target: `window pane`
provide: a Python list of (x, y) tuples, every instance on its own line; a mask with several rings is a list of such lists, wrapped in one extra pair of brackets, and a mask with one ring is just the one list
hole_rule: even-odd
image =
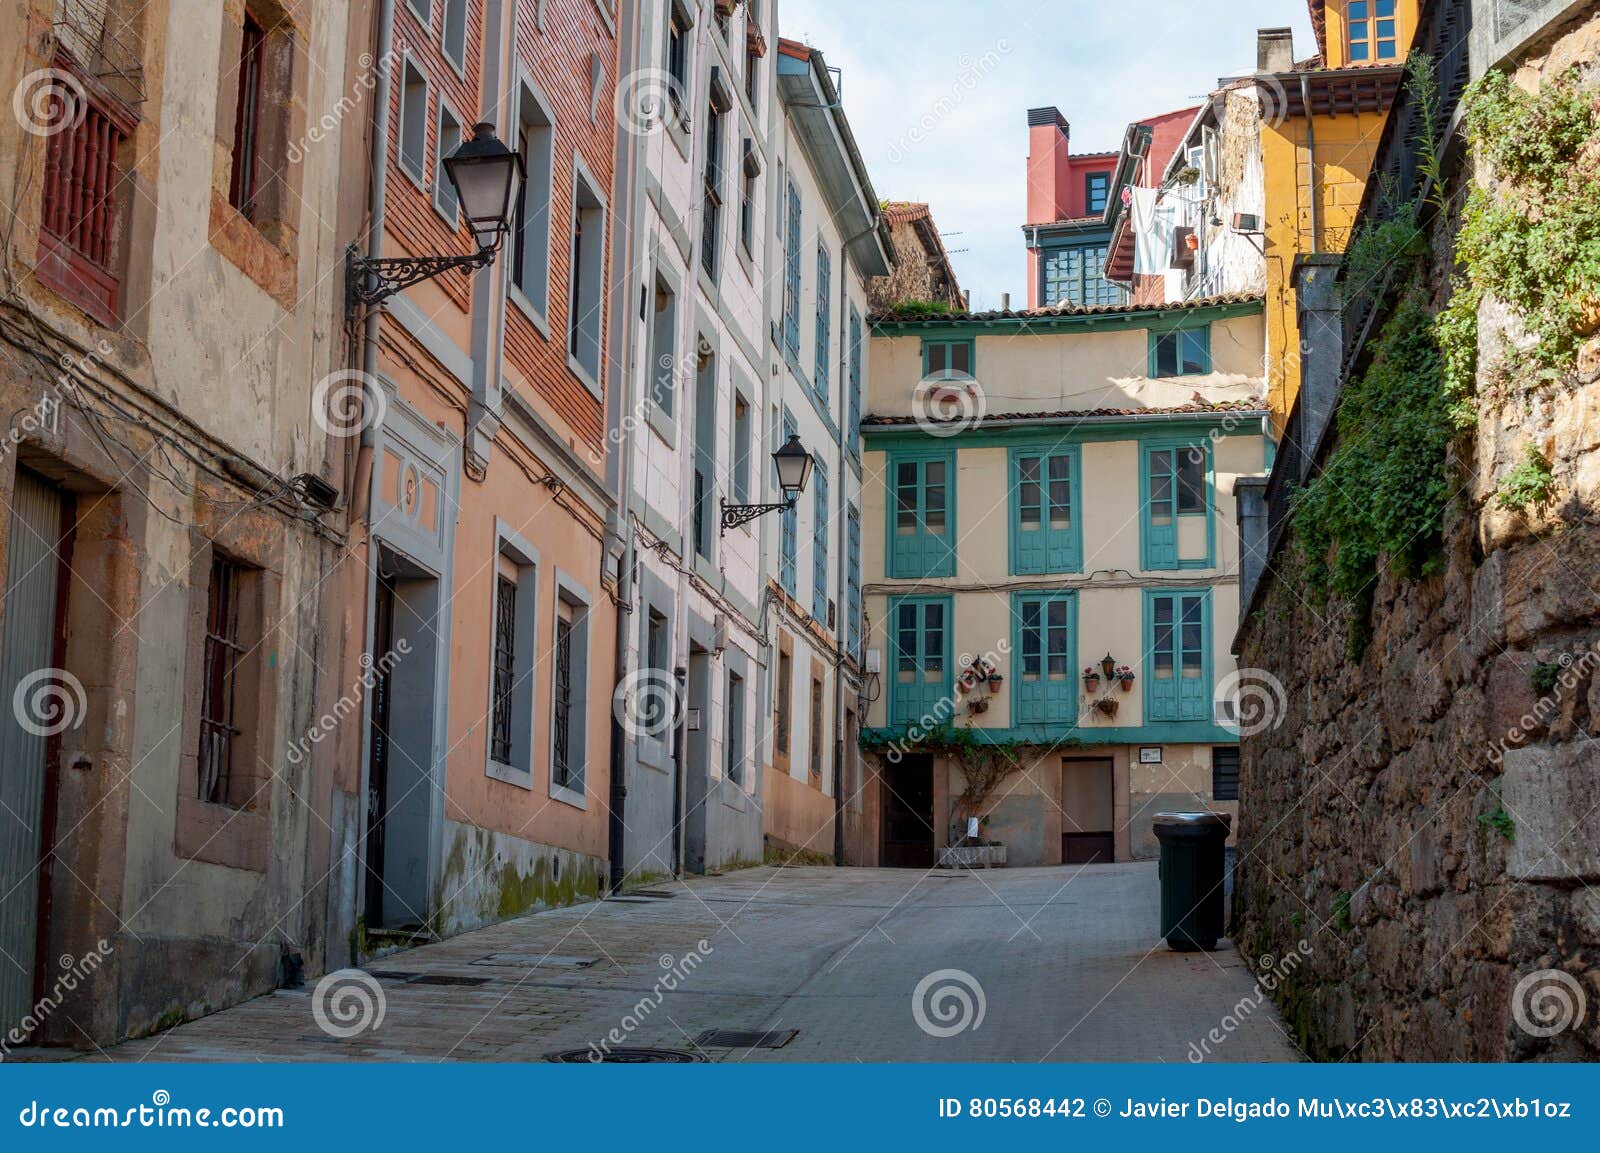
[(1380, 17), (1392, 17), (1395, 13), (1395, 0), (1377, 0), (1376, 5), (1376, 14)]
[(1171, 450), (1161, 450), (1152, 453), (1150, 457), (1150, 515), (1152, 523), (1163, 525), (1170, 523), (1173, 512), (1173, 454)]
[(1040, 462), (1038, 458), (1021, 458), (1018, 463), (1019, 476), (1018, 491), (1019, 513), (1021, 525), (1025, 530), (1032, 531), (1039, 529), (1042, 523), (1041, 492), (1039, 481)]
[(1193, 448), (1179, 452), (1178, 457), (1178, 511), (1182, 513), (1196, 513), (1205, 511), (1205, 458), (1203, 449)]
[(1168, 334), (1157, 337), (1156, 348), (1156, 376), (1161, 377), (1173, 376), (1178, 374), (1178, 359), (1177, 342), (1175, 336)]
[(918, 466), (914, 463), (900, 463), (896, 471), (896, 535), (914, 535), (918, 529)]
[(1024, 679), (1037, 681), (1042, 671), (1041, 656), (1042, 640), (1040, 627), (1041, 605), (1035, 601), (1022, 604), (1022, 629), (1021, 636), (1023, 655), (1023, 669)]
[(1183, 603), (1183, 615), (1182, 636), (1183, 654), (1182, 658), (1183, 674), (1187, 679), (1201, 676), (1203, 659), (1203, 601), (1197, 597), (1185, 597)]
[(1070, 481), (1070, 458), (1065, 456), (1050, 457), (1048, 462), (1051, 528), (1057, 530), (1070, 529), (1070, 506), (1071, 502)]
[(1396, 57), (1396, 42), (1392, 40), (1381, 40), (1378, 44), (1378, 57), (1381, 59), (1390, 59)]
[(948, 367), (948, 346), (936, 343), (930, 343), (927, 350), (928, 372), (929, 376), (945, 371)]
[(1368, 37), (1368, 24), (1364, 21), (1356, 21), (1351, 23), (1350, 28), (1350, 36), (1353, 41), (1365, 41)]
[(1362, 20), (1366, 18), (1368, 14), (1368, 0), (1352, 0), (1349, 7), (1349, 16), (1351, 20)]
[(972, 366), (971, 361), (971, 346), (965, 343), (950, 345), (948, 357), (950, 366), (955, 372), (965, 375), (971, 375)]
[(1154, 600), (1152, 607), (1153, 639), (1152, 654), (1156, 679), (1171, 679), (1174, 668), (1174, 602), (1170, 597)]
[(1351, 61), (1366, 61), (1369, 57), (1369, 51), (1367, 43), (1363, 42), (1353, 42), (1351, 45)]
[(1206, 362), (1206, 337), (1202, 331), (1190, 331), (1181, 334), (1183, 357), (1182, 373), (1187, 374), (1201, 374), (1209, 371), (1209, 366)]

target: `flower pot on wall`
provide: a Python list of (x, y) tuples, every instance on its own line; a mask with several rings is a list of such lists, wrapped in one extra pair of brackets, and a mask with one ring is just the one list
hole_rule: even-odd
[(1108, 717), (1116, 717), (1120, 702), (1113, 697), (1095, 701), (1095, 708), (1102, 714)]

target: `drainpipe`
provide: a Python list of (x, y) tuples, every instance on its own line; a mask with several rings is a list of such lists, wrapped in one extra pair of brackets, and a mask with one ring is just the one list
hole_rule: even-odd
[[(376, 61), (379, 71), (371, 148), (371, 208), (367, 241), (367, 258), (376, 259), (382, 256), (388, 168), (387, 142), (390, 130), (390, 99), (392, 79), (391, 55), (393, 50), (394, 0), (379, 0)], [(369, 309), (365, 322), (362, 370), (368, 382), (376, 383), (378, 368), (381, 307), (374, 306)], [(363, 420), (360, 441), (369, 471), (364, 488), (370, 486), (370, 465), (377, 434), (372, 422)], [(358, 484), (363, 483), (358, 472)]]
[(1315, 157), (1316, 147), (1314, 121), (1310, 99), (1308, 74), (1302, 72), (1300, 80), (1303, 108), (1307, 124), (1309, 218), (1310, 224), (1310, 250), (1312, 254), (1319, 252), (1319, 215), (1317, 197), (1317, 179), (1315, 169)]
[[(612, 383), (608, 419), (608, 442), (613, 446), (618, 464), (615, 505), (608, 535), (618, 542), (619, 565), (614, 648), (614, 690), (610, 726), (610, 779), (608, 830), (609, 890), (619, 892), (625, 879), (627, 735), (615, 705), (628, 673), (628, 655), (634, 592), (633, 456), (627, 415), (638, 411), (641, 401), (635, 397), (631, 372), (634, 343), (629, 334), (634, 330), (632, 258), (633, 239), (642, 234), (641, 210), (635, 175), (643, 166), (643, 136), (621, 132), (618, 137), (616, 184), (624, 189), (623, 218), (629, 222), (623, 242), (612, 252), (612, 295), (619, 297), (624, 307), (612, 309)], [(636, 0), (625, 0), (619, 7), (619, 60), (629, 63), (628, 73), (637, 68), (640, 45), (635, 16)], [(606, 564), (610, 552), (603, 552), (602, 565)]]

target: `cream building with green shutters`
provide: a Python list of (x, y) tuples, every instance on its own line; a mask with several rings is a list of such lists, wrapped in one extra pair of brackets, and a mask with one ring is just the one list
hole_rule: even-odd
[(1266, 334), (1260, 297), (1229, 297), (1150, 307), (1075, 308), (874, 321), (866, 414), (863, 519), (867, 668), (876, 672), (862, 743), (881, 778), (878, 864), (924, 866), (966, 833), (965, 780), (951, 730), (969, 728), (978, 742), (1009, 744), (1020, 768), (980, 805), (982, 840), (1005, 844), (1012, 865), (1138, 858), (1156, 853), (1150, 818), (1170, 808), (1234, 810), (1237, 783), (1236, 670), (1229, 649), (1237, 625), (1239, 557), (1233, 490), (1237, 478), (1263, 475), (1271, 461), (1262, 366)]

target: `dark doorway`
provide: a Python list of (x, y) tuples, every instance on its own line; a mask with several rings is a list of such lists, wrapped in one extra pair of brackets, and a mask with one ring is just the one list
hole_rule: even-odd
[(436, 803), (442, 758), (435, 722), (440, 687), (436, 675), (439, 652), (439, 579), (389, 548), (381, 548), (374, 588), (373, 646), (365, 849), (365, 922), (368, 929), (416, 931), (428, 923), (429, 889), (440, 815)]
[(710, 784), (710, 729), (713, 722), (711, 703), (712, 655), (706, 650), (691, 644), (687, 683), (688, 728), (686, 747), (684, 838), (684, 871), (694, 874), (704, 874), (708, 867)]
[(1062, 859), (1064, 864), (1112, 863), (1115, 859), (1114, 761), (1107, 759), (1064, 759), (1062, 763), (1061, 809), (1063, 814)]
[[(367, 923), (373, 927), (384, 925), (384, 894), (383, 881), (388, 793), (389, 736), (391, 725), (392, 679), (386, 662), (374, 662), (377, 671), (371, 691), (368, 798), (368, 822), (365, 862), (365, 906)], [(392, 577), (380, 573), (376, 582), (374, 608), (374, 651), (379, 654), (391, 651), (393, 643), (394, 589)]]
[(0, 643), (0, 701), (4, 701), (4, 724), (0, 728), (0, 958), (0, 1022), (13, 1023), (31, 1019), (49, 972), (50, 865), (55, 822), (57, 773), (62, 732), (84, 724), (84, 691), (80, 682), (64, 669), (64, 620), (72, 505), (69, 496), (45, 478), (19, 466), (10, 507), (3, 639)]
[(883, 825), (881, 861), (883, 867), (929, 869), (935, 864), (933, 813), (934, 806), (933, 761), (930, 756), (905, 756), (897, 763), (886, 760), (881, 775), (883, 783)]

